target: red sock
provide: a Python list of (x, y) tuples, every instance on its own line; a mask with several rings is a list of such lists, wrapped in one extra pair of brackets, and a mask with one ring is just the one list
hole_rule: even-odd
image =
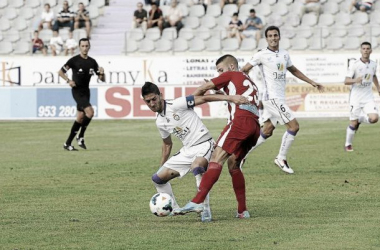
[(246, 205), (245, 183), (245, 179), (243, 174), (240, 169), (234, 169), (230, 171), (230, 174), (232, 178), (232, 182), (234, 190), (238, 204), (238, 213), (242, 213), (243, 211), (247, 210)]
[(215, 162), (210, 162), (207, 171), (203, 174), (202, 178), (197, 195), (193, 198), (192, 202), (199, 204), (202, 203), (213, 186), (218, 180), (222, 170), (222, 165), (219, 164)]

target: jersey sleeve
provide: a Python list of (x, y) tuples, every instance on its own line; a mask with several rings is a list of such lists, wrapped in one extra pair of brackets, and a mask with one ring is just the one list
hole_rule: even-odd
[(162, 139), (165, 139), (169, 137), (170, 135), (170, 133), (164, 129), (160, 127), (158, 127), (158, 129)]
[(374, 76), (378, 77), (376, 76), (377, 68), (377, 64), (375, 62), (374, 72)]
[(96, 75), (99, 75), (99, 67), (97, 62), (96, 61), (95, 59), (94, 62), (94, 70), (96, 73)]
[(261, 64), (261, 58), (260, 54), (262, 53), (259, 52), (257, 53), (252, 57), (248, 63), (252, 65), (252, 66), (256, 66)]
[(74, 66), (74, 60), (72, 57), (71, 60), (70, 58), (62, 68), (66, 74), (66, 71), (68, 71), (67, 67), (69, 67), (69, 69), (72, 69)]
[(293, 65), (293, 63), (292, 62), (289, 54), (287, 54), (287, 62), (286, 60), (287, 68), (294, 66)]
[(215, 78), (211, 79), (212, 83), (214, 83), (215, 87), (217, 90), (221, 89), (229, 84), (230, 80), (231, 82), (232, 74), (230, 72), (226, 72)]
[(184, 97), (182, 97), (178, 98), (173, 101), (173, 109), (176, 110), (182, 110), (193, 109), (195, 105), (195, 103), (194, 96), (192, 95)]
[(352, 61), (349, 63), (349, 67), (347, 72), (346, 77), (353, 78), (355, 74), (355, 63), (356, 62)]

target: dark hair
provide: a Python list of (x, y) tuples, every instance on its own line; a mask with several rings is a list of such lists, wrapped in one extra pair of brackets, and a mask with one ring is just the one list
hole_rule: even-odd
[(78, 43), (79, 47), (82, 41), (85, 41), (83, 42), (87, 41), (89, 44), (90, 46), (90, 40), (87, 38), (81, 38)]
[(278, 27), (276, 26), (269, 26), (265, 31), (265, 37), (267, 37), (268, 30), (269, 31), (274, 30), (277, 30), (279, 37), (280, 35), (280, 31)]
[(145, 83), (141, 89), (141, 93), (143, 97), (149, 94), (153, 93), (159, 95), (160, 95), (160, 91), (156, 84), (149, 82), (145, 82)]
[(364, 41), (366, 42), (361, 43), (360, 47), (362, 47), (364, 45), (369, 45), (370, 47), (371, 48), (372, 48), (371, 43)]
[(234, 12), (232, 16), (238, 16), (238, 12), (235, 12), (235, 14)]
[(250, 9), (250, 13), (255, 13), (255, 9)]
[(47, 4), (44, 4), (44, 6), (49, 6), (49, 9), (51, 7), (49, 3), (45, 3)]
[(238, 63), (237, 59), (233, 56), (229, 54), (225, 54), (227, 55), (224, 55), (221, 57), (216, 61), (216, 65), (217, 65), (225, 61), (227, 61), (227, 63), (232, 63), (237, 67), (238, 67)]
[(152, 2), (151, 5), (152, 6), (153, 5), (158, 6), (156, 2)]

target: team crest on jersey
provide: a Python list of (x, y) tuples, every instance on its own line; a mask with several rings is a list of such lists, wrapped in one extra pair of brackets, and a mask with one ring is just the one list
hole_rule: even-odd
[(180, 119), (179, 115), (175, 114), (173, 114), (173, 118), (177, 121), (181, 120)]
[(369, 80), (371, 76), (371, 74), (365, 74), (365, 75), (364, 79), (367, 80)]
[(277, 67), (279, 71), (283, 71), (284, 67), (285, 66), (281, 63), (279, 63), (278, 62)]

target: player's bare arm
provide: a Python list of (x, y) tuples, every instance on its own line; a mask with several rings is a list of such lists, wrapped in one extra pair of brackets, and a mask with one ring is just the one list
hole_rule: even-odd
[(215, 86), (213, 82), (212, 81), (204, 80), (206, 81), (203, 85), (199, 86), (193, 94), (195, 96), (203, 96), (208, 90), (215, 89)]
[(380, 88), (378, 80), (376, 75), (373, 76), (373, 81), (376, 87), (379, 94), (380, 96)]
[(104, 69), (103, 67), (99, 67), (99, 71), (98, 76), (99, 80), (103, 81), (104, 82), (105, 82), (105, 78)]
[(346, 77), (344, 83), (346, 85), (352, 85), (357, 83), (361, 83), (363, 78), (364, 77), (360, 77), (354, 78)]
[(248, 75), (249, 71), (254, 67), (249, 63), (248, 63), (240, 70), (243, 72)]
[[(58, 73), (60, 74), (58, 75), (66, 81), (64, 82), (67, 82), (70, 86), (70, 87), (74, 88), (72, 87), (76, 87), (76, 85), (74, 81), (70, 79), (69, 78), (66, 74), (61, 68)], [(68, 66), (65, 66), (66, 72), (70, 69)]]
[(305, 75), (299, 70), (294, 66), (290, 66), (292, 67), (287, 68), (292, 74), (301, 80), (302, 80), (308, 83), (314, 87), (315, 87), (320, 91), (318, 92), (323, 92), (324, 90), (324, 86), (320, 84), (315, 82), (309, 78)]
[(225, 101), (232, 102), (238, 105), (243, 104), (248, 104), (250, 103), (248, 99), (248, 98), (245, 97), (240, 95), (219, 95), (211, 94), (213, 95), (194, 96), (195, 104), (195, 105), (199, 105), (203, 104), (207, 102), (221, 101)]
[(163, 139), (162, 149), (161, 166), (168, 160), (170, 155), (173, 143), (172, 144), (171, 136), (166, 137), (168, 138)]

